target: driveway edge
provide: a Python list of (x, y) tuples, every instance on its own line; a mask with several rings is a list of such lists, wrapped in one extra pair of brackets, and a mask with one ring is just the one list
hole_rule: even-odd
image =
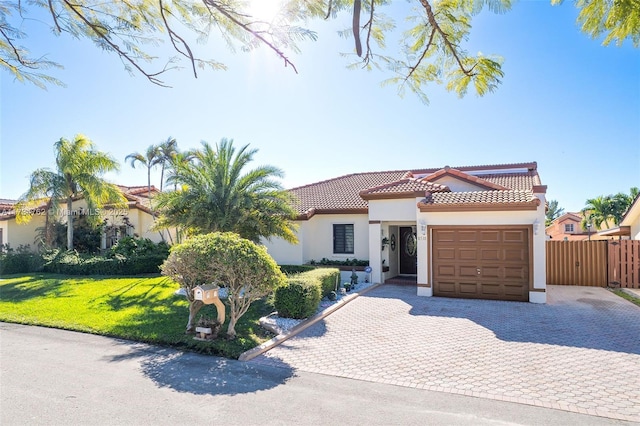
[(368, 287), (359, 292), (351, 294), (341, 299), (336, 303), (319, 313), (295, 326), (287, 333), (281, 334), (262, 344), (241, 354), (238, 360), (241, 361), (248, 361), (258, 356), (280, 344), (318, 322), (358, 297), (382, 285), (382, 282)]

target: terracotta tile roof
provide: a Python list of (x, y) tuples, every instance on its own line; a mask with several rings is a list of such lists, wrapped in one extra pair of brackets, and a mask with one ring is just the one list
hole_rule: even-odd
[(530, 172), (519, 174), (521, 173), (498, 174), (478, 175), (478, 177), (495, 184), (514, 190), (531, 190), (534, 186), (541, 185), (539, 175), (534, 171), (528, 171)]
[(448, 191), (450, 190), (447, 186), (436, 183), (408, 178), (378, 186), (361, 191), (359, 194), (365, 200), (373, 199), (398, 198), (402, 196), (413, 197), (423, 196), (427, 191), (433, 193), (433, 192)]
[(475, 204), (498, 203), (502, 204), (515, 203), (528, 203), (540, 201), (531, 191), (523, 190), (504, 190), (502, 191), (485, 191), (463, 192), (454, 192), (434, 193), (422, 200), (423, 204)]
[(535, 210), (541, 201), (536, 197), (532, 191), (526, 190), (509, 190), (505, 191), (485, 191), (463, 192), (447, 192), (431, 194), (417, 204), (421, 211), (465, 211), (512, 210)]
[[(451, 167), (449, 168), (454, 169), (472, 174), (472, 172), (490, 171), (507, 170), (524, 170), (533, 171), (537, 170), (537, 162), (530, 162), (528, 163), (518, 163), (504, 164), (490, 165), (468, 166), (459, 166)], [(410, 171), (414, 175), (421, 175), (434, 173), (444, 168), (442, 166), (437, 168), (417, 169)]]
[(369, 203), (360, 197), (359, 193), (364, 190), (399, 180), (404, 176), (407, 170), (399, 171), (375, 172), (351, 174), (291, 189), (290, 192), (299, 199), (296, 207), (300, 215), (306, 214), (309, 218), (313, 213), (352, 211), (366, 211)]
[[(431, 200), (423, 204), (432, 206), (461, 205), (487, 205), (532, 206), (540, 202), (533, 192), (547, 188), (541, 186), (537, 170), (537, 162), (478, 166), (468, 166), (397, 171), (372, 172), (351, 174), (295, 188), (290, 190), (298, 199), (297, 207), (301, 219), (308, 218), (317, 213), (366, 213), (368, 209), (368, 200), (373, 199), (419, 197), (428, 191), (433, 194)], [(436, 174), (431, 179), (447, 175), (470, 182), (488, 190), (482, 191), (453, 193), (447, 186), (430, 181), (429, 176)]]
[(421, 178), (422, 180), (434, 182), (443, 177), (448, 176), (452, 176), (458, 180), (465, 181), (488, 190), (506, 190), (510, 188), (500, 185), (499, 185), (487, 180), (459, 170), (451, 168), (447, 166), (443, 169), (441, 169), (434, 173), (425, 176)]

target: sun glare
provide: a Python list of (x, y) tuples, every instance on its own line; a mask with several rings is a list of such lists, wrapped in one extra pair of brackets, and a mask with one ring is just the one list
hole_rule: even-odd
[(255, 18), (265, 21), (270, 21), (274, 19), (277, 15), (279, 11), (281, 6), (282, 0), (250, 0), (248, 3), (248, 13)]

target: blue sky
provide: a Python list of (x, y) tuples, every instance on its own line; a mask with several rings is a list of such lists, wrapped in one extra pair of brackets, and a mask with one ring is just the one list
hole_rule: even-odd
[[(115, 183), (146, 186), (146, 170), (125, 165), (124, 156), (174, 136), (182, 149), (198, 147), (202, 139), (213, 144), (224, 137), (259, 150), (254, 165), (271, 164), (285, 171), (284, 186), (289, 188), (355, 172), (537, 161), (543, 184), (548, 185), (548, 195), (568, 211), (580, 210), (588, 197), (628, 191), (631, 186), (640, 186), (640, 51), (629, 44), (605, 47), (581, 33), (575, 23), (576, 11), (570, 3), (555, 8), (542, 1), (517, 2), (508, 14), (483, 13), (476, 18), (467, 50), (502, 55), (506, 74), (498, 91), (480, 98), (472, 93), (461, 99), (436, 85), (426, 89), (431, 103), (424, 106), (411, 92), (400, 98), (395, 87), (381, 87), (385, 73), (346, 70), (349, 61), (339, 54), (352, 51), (352, 41), (339, 38), (334, 29), (348, 25), (348, 16), (335, 23), (311, 22), (311, 27), (318, 31), (319, 41), (303, 43), (301, 55), (291, 55), (300, 73), (296, 74), (269, 51), (261, 49), (251, 53), (231, 53), (217, 39), (199, 48), (230, 67), (227, 71), (202, 71), (196, 80), (188, 69), (172, 72), (164, 78), (173, 88), (155, 87), (139, 75), (128, 75), (118, 58), (68, 36), (57, 37), (35, 26), (25, 44), (36, 54), (46, 54), (66, 67), (54, 74), (67, 84), (67, 88), (50, 87), (47, 91), (14, 81), (8, 73), (1, 71), (0, 198), (17, 198), (27, 190), (29, 173), (40, 167), (53, 167), (53, 143), (61, 137), (71, 138), (78, 133), (84, 133), (123, 164), (119, 173), (107, 176)], [(153, 184), (159, 185), (159, 171), (155, 172)]]

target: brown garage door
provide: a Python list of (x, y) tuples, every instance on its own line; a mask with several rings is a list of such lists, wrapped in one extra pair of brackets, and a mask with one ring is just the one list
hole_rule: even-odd
[(527, 228), (470, 228), (454, 227), (450, 228), (434, 228), (432, 233), (433, 249), (433, 263), (434, 295), (448, 297), (528, 301), (529, 277), (529, 248)]

